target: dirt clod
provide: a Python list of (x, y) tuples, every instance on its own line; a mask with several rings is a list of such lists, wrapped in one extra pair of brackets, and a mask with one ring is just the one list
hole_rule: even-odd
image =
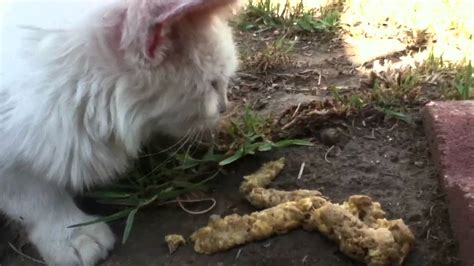
[(337, 144), (340, 140), (340, 134), (337, 129), (333, 128), (329, 128), (321, 130), (321, 141), (325, 144), (329, 146), (331, 146)]
[(182, 235), (175, 234), (172, 234), (165, 236), (165, 240), (168, 246), (169, 252), (171, 254), (175, 252), (179, 247), (186, 244), (186, 241)]

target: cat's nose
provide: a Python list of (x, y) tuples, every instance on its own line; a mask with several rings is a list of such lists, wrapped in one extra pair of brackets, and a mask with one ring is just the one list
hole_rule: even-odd
[(220, 103), (218, 109), (219, 107), (219, 113), (222, 114), (226, 112), (227, 110), (227, 104), (225, 103)]

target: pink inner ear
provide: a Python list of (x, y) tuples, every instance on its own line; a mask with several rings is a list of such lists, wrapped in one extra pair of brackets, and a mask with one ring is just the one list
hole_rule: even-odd
[(163, 25), (167, 25), (175, 23), (179, 23), (179, 18), (187, 15), (191, 13), (203, 15), (212, 13), (219, 8), (234, 3), (239, 0), (128, 0), (126, 16), (122, 29), (121, 48), (125, 49), (134, 43), (138, 43), (150, 58), (155, 58), (166, 36), (162, 33), (164, 29)]
[(150, 58), (155, 58), (157, 49), (161, 43), (163, 39), (162, 34), (162, 28), (163, 28), (162, 24), (156, 24), (156, 25), (152, 27), (149, 31), (149, 35), (147, 43), (147, 51)]

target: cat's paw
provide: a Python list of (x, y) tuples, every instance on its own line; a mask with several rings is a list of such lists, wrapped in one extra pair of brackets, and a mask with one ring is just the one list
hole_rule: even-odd
[[(109, 227), (104, 223), (100, 223), (74, 228), (66, 228), (71, 225), (59, 221), (55, 221), (51, 223), (42, 223), (31, 231), (30, 236), (31, 241), (33, 242), (48, 265), (63, 266), (93, 266), (99, 261), (106, 258), (109, 252), (113, 247), (115, 242), (115, 238)], [(86, 222), (97, 218), (89, 216), (85, 219), (81, 219)]]

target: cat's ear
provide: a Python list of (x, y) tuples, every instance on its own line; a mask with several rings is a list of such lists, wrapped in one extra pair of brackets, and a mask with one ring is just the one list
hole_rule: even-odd
[(163, 47), (167, 40), (166, 34), (171, 24), (178, 23), (180, 18), (191, 14), (204, 15), (211, 14), (223, 7), (231, 5), (238, 2), (240, 0), (127, 0), (124, 10), (121, 16), (120, 35), (120, 49), (124, 50), (131, 49), (137, 50), (149, 59), (154, 59)]

